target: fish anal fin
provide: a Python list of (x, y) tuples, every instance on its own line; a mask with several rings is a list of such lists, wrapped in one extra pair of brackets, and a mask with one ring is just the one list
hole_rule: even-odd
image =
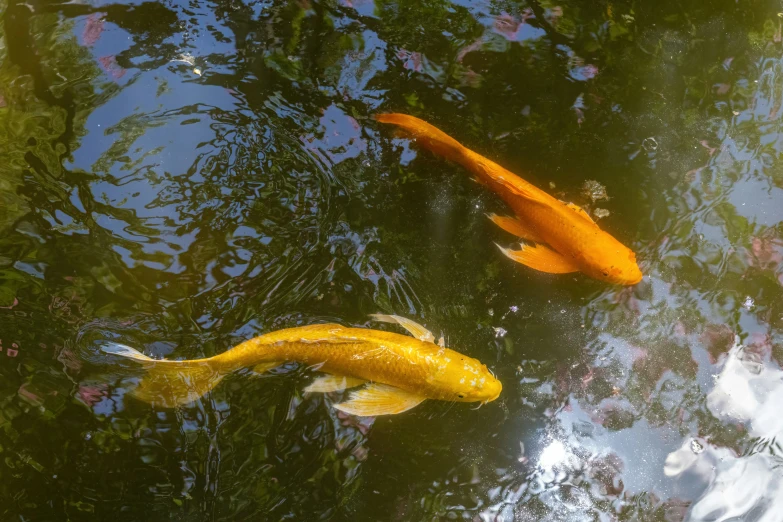
[(494, 214), (488, 214), (488, 218), (500, 228), (507, 232), (524, 239), (535, 242), (544, 242), (537, 233), (529, 227), (523, 223), (517, 218), (509, 216), (499, 216), (493, 213)]
[(515, 250), (507, 249), (497, 245), (506, 256), (513, 260), (536, 270), (548, 273), (559, 274), (577, 272), (581, 269), (575, 263), (557, 252), (543, 245), (538, 244), (534, 246), (523, 246), (521, 250)]
[(366, 383), (367, 381), (363, 379), (353, 377), (338, 375), (328, 375), (326, 376), (318, 377), (308, 386), (303, 390), (306, 392), (316, 392), (325, 393), (343, 390), (359, 386)]
[(424, 401), (426, 397), (384, 384), (375, 383), (353, 393), (348, 401), (333, 405), (336, 409), (349, 414), (361, 416), (373, 416), (399, 414), (412, 408)]
[(421, 341), (434, 343), (435, 337), (432, 333), (423, 326), (409, 319), (395, 315), (381, 314), (371, 314), (371, 317), (375, 320), (380, 322), (393, 323), (400, 325), (415, 337)]
[(564, 202), (565, 205), (577, 213), (581, 217), (590, 223), (595, 224), (595, 222), (584, 209), (577, 205), (573, 203), (568, 202)]
[(262, 374), (270, 370), (283, 364), (283, 361), (265, 361), (254, 366), (252, 369), (253, 373)]

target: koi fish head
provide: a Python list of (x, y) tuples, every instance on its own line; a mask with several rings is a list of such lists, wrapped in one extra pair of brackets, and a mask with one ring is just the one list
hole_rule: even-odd
[(429, 381), (441, 399), (459, 402), (489, 402), (495, 400), (501, 394), (502, 384), (494, 376), (488, 368), (478, 360), (456, 353), (456, 357), (449, 357), (445, 365), (440, 366), (437, 372), (433, 373)]
[(597, 249), (586, 256), (581, 264), (583, 272), (595, 279), (615, 284), (628, 285), (635, 285), (642, 280), (643, 275), (637, 264), (635, 253), (615, 240), (611, 248), (603, 249)]

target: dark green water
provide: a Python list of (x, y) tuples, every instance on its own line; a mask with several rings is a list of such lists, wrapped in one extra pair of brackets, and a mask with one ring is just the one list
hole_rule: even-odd
[[(783, 6), (773, 1), (484, 1), (480, 2), (353, 0), (139, 2), (3, 0), (0, 14), (0, 520), (607, 520), (783, 520), (779, 401), (783, 400), (783, 50)], [(209, 357), (253, 336), (285, 327), (328, 321), (369, 327), (368, 313), (404, 314), (445, 335), (450, 346), (485, 362), (505, 385), (500, 399), (479, 409), (430, 401), (405, 414), (368, 420), (339, 415), (328, 405), (339, 397), (302, 396), (314, 374), (293, 365), (262, 377), (234, 374), (204, 399), (182, 409), (157, 411), (128, 395), (140, 373), (96, 349), (104, 341), (122, 342), (152, 355), (179, 358)], [(552, 276), (531, 271), (504, 258), (493, 243), (511, 245), (510, 237), (486, 220), (485, 213), (508, 210), (460, 168), (416, 149), (370, 119), (379, 110), (417, 114), (557, 196), (610, 213), (600, 225), (636, 251), (645, 280), (633, 288), (609, 287), (580, 275)], [(592, 202), (581, 190), (586, 179), (602, 183), (611, 199)]]

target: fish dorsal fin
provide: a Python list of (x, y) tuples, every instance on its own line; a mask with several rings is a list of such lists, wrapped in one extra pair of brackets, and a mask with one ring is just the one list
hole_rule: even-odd
[(328, 375), (326, 376), (318, 377), (308, 386), (303, 390), (306, 392), (316, 392), (325, 393), (343, 390), (359, 386), (368, 382), (365, 380), (353, 377), (338, 375)]
[(399, 324), (415, 337), (421, 341), (434, 343), (435, 337), (431, 332), (421, 325), (409, 319), (395, 315), (379, 314), (371, 314), (371, 317), (375, 320), (380, 322), (393, 323)]
[(540, 196), (528, 188), (504, 177), (500, 177), (499, 180), (495, 180), (509, 192), (533, 202), (541, 202)]
[(593, 224), (597, 224), (595, 222), (584, 209), (577, 205), (573, 203), (567, 202), (563, 202), (566, 206), (573, 210), (578, 215), (587, 221)]
[[(293, 328), (289, 330), (295, 330), (300, 333), (303, 332), (307, 332), (312, 330), (319, 331), (337, 331), (345, 329), (346, 327), (340, 324), (336, 323), (319, 323)], [(276, 332), (272, 332), (273, 335)]]
[(374, 383), (362, 389), (352, 393), (348, 401), (334, 405), (335, 408), (343, 412), (360, 416), (372, 416), (398, 414), (413, 408), (424, 401), (426, 397), (416, 394), (386, 384)]
[(524, 180), (493, 161), (469, 149), (465, 149), (463, 153), (465, 158), (463, 165), (483, 179), (479, 180), (484, 184), (494, 184), (502, 187), (508, 192), (531, 201), (541, 201), (541, 191)]

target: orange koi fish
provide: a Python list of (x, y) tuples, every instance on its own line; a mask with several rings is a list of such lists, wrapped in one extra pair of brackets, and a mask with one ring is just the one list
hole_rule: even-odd
[(632, 285), (641, 281), (642, 277), (634, 252), (599, 227), (581, 207), (560, 201), (490, 160), (467, 148), (437, 128), (420, 119), (405, 114), (380, 114), (375, 117), (379, 122), (397, 125), (425, 148), (463, 166), (476, 175), (479, 181), (497, 193), (511, 208), (517, 217), (490, 215), (490, 219), (503, 230), (535, 244), (531, 246), (523, 245), (519, 251), (498, 246), (503, 253), (513, 260), (536, 270), (556, 274), (581, 272), (595, 279), (616, 284)]

